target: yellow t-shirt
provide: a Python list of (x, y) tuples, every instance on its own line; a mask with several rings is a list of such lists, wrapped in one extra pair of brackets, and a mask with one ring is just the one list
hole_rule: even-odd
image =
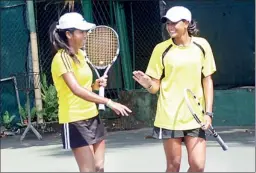
[[(157, 127), (173, 130), (185, 130), (199, 128), (200, 126), (194, 119), (189, 110), (185, 102), (184, 95), (183, 93), (185, 88), (191, 89), (199, 99), (202, 105), (205, 105), (202, 85), (201, 81), (202, 75), (207, 76), (211, 75), (216, 71), (216, 67), (212, 51), (210, 45), (204, 38), (196, 37), (192, 37), (191, 45), (183, 47), (175, 45), (171, 39), (165, 41), (158, 44), (154, 49), (149, 62), (146, 72), (146, 74), (156, 79), (161, 79), (164, 68), (165, 76), (161, 81), (160, 88), (160, 94), (158, 99), (156, 116), (154, 124)], [(166, 54), (162, 64), (162, 54), (171, 44), (172, 46)], [(203, 114), (199, 118), (203, 121)]]
[(73, 72), (76, 79), (81, 86), (88, 89), (88, 90), (92, 90), (91, 85), (92, 85), (93, 75), (91, 70), (88, 64), (86, 62), (82, 50), (79, 50), (78, 54), (76, 55), (80, 62), (80, 64), (75, 63), (69, 55), (63, 50), (59, 50), (54, 57), (51, 65), (51, 69), (53, 81), (57, 91), (58, 96), (59, 110), (58, 114), (59, 118), (59, 123), (66, 123), (71, 122), (88, 119), (93, 117), (98, 114), (97, 108), (95, 103), (87, 101), (81, 98), (74, 95), (63, 79), (62, 75), (69, 72)]

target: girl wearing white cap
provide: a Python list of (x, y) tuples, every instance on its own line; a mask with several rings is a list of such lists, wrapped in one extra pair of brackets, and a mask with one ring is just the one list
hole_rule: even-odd
[(91, 69), (86, 62), (81, 49), (83, 47), (87, 30), (92, 28), (96, 25), (86, 22), (80, 14), (72, 12), (73, 13), (67, 13), (60, 17), (59, 21), (51, 26), (50, 31), (50, 40), (56, 52), (51, 65), (52, 78), (58, 94), (59, 111), (59, 122), (62, 127), (62, 135), (63, 147), (67, 149), (71, 148), (79, 167), (80, 172), (104, 172), (104, 162), (105, 144), (104, 140), (105, 136), (104, 126), (98, 115), (97, 107), (95, 103), (105, 104), (118, 114), (127, 115), (132, 111), (125, 106), (118, 103), (114, 102), (107, 98), (101, 97), (91, 91), (94, 90), (98, 90), (100, 86), (106, 86), (107, 81), (106, 76), (98, 79), (92, 84), (93, 76)]
[[(166, 172), (179, 172), (182, 152), (181, 151), (182, 142), (184, 142), (188, 152), (189, 172), (203, 172), (205, 167), (206, 145), (205, 131), (212, 122), (213, 112), (212, 114), (213, 96), (213, 81), (211, 76), (216, 70), (215, 62), (211, 48), (206, 39), (196, 36), (197, 32), (196, 24), (192, 19), (191, 13), (187, 8), (180, 6), (176, 6), (169, 9), (166, 14), (161, 20), (166, 24), (166, 28), (171, 38), (156, 45), (151, 56), (146, 72), (136, 71), (133, 72), (133, 78), (151, 93), (156, 94), (160, 89), (160, 94), (158, 99), (156, 116), (154, 124), (153, 135), (154, 138), (162, 139), (167, 163)], [(185, 88), (191, 89), (200, 99), (205, 106), (206, 114), (199, 118), (206, 123), (202, 130), (199, 124), (195, 121), (188, 108), (185, 102), (183, 92)]]

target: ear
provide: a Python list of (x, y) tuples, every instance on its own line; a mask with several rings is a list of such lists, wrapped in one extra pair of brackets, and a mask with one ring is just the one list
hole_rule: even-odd
[(185, 20), (182, 22), (184, 23), (184, 27), (187, 28), (188, 28), (189, 24), (189, 22)]
[(67, 33), (65, 33), (67, 38), (70, 39), (72, 38), (72, 33), (68, 31), (65, 32)]

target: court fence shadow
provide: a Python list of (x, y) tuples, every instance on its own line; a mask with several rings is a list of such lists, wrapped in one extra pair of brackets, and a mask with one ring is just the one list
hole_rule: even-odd
[[(144, 128), (142, 129), (124, 131), (108, 132), (106, 136), (106, 147), (108, 151), (119, 148), (130, 148), (138, 146), (150, 146), (162, 144), (162, 140), (148, 138), (152, 132), (152, 128)], [(57, 156), (63, 156), (72, 155), (71, 151), (62, 150), (62, 145), (61, 138), (59, 133), (44, 134), (42, 140), (38, 140), (34, 134), (28, 133), (24, 140), (21, 143), (19, 135), (5, 138), (1, 138), (1, 149), (12, 149), (25, 148), (39, 146), (47, 146), (51, 145), (54, 146), (46, 149), (48, 150), (54, 150), (52, 155)], [(250, 146), (255, 147), (255, 127), (217, 127), (216, 129), (219, 134), (222, 138), (230, 147), (243, 146)], [(218, 145), (218, 144), (214, 137), (210, 136), (207, 136), (207, 147), (214, 147)], [(60, 150), (57, 153), (56, 150)]]

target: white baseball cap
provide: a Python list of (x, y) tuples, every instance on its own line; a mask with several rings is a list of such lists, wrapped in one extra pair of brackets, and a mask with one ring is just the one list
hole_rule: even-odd
[(95, 27), (96, 27), (96, 25), (92, 23), (87, 22), (83, 17), (81, 14), (74, 12), (69, 12), (71, 13), (66, 13), (60, 17), (58, 24), (56, 27), (58, 29), (64, 29), (75, 28), (79, 30), (89, 30)]
[(170, 20), (172, 22), (177, 22), (181, 20), (185, 20), (189, 22), (191, 22), (192, 18), (192, 14), (191, 14), (190, 10), (189, 10), (186, 8), (182, 6), (175, 6), (171, 8), (167, 11), (166, 15), (161, 18), (161, 22), (164, 23), (168, 20)]

